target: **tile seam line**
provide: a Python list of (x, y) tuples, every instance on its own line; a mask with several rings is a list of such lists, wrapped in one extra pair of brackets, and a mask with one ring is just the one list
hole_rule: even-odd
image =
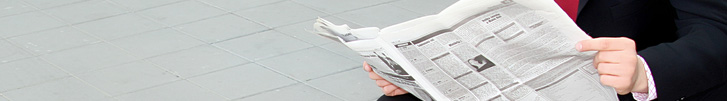
[(327, 74), (320, 76), (312, 78), (306, 81), (311, 81), (317, 79), (323, 78), (333, 75), (341, 74), (341, 73), (357, 69), (358, 68), (362, 68), (362, 66), (353, 66), (342, 70), (333, 72), (334, 73)]
[(31, 56), (19, 58), (17, 59), (8, 60), (3, 62), (0, 62), (0, 65), (6, 64), (8, 63), (22, 60), (35, 57), (32, 53), (27, 50), (23, 48), (18, 45), (15, 44), (11, 41), (6, 39), (2, 39), (1, 41), (0, 39), (0, 42), (5, 42), (9, 44), (11, 46), (9, 47), (14, 47), (20, 50), (21, 51), (31, 55)]
[(239, 100), (247, 98), (258, 95), (273, 91), (288, 87), (294, 86), (299, 84), (303, 84), (299, 82), (295, 82), (297, 83), (294, 83), (286, 85), (283, 86), (270, 89), (258, 92), (248, 95), (245, 96), (232, 99), (230, 100)]
[(274, 27), (261, 23), (263, 22), (256, 21), (241, 15), (235, 12), (241, 11), (258, 7), (276, 4), (279, 3), (289, 1), (297, 4), (298, 5), (314, 10), (317, 12), (320, 12), (325, 14), (325, 16), (319, 16), (322, 17), (327, 17), (334, 16), (330, 14), (325, 12), (322, 12), (316, 9), (311, 8), (305, 5), (289, 0), (282, 0), (254, 7), (250, 8), (233, 11), (234, 10), (228, 10), (223, 8), (203, 1), (197, 0), (195, 1), (197, 1), (213, 7), (226, 12), (237, 17), (239, 17), (256, 24), (261, 25), (269, 29), (275, 29), (281, 27), (292, 25), (304, 22), (311, 20), (314, 20), (315, 18), (308, 19), (299, 21), (295, 21), (291, 23), (280, 25)]
[(326, 13), (332, 15), (336, 15), (352, 11), (363, 9), (370, 8), (376, 6), (389, 4), (394, 2), (401, 1), (399, 0), (391, 0), (379, 3), (378, 3), (371, 5), (367, 5), (362, 7), (350, 9), (351, 10), (346, 10), (339, 12), (334, 13), (322, 11), (323, 10), (316, 9), (312, 7), (309, 6), (311, 5), (307, 5), (294, 0), (289, 0), (292, 2), (294, 2), (300, 5), (302, 5), (310, 9), (313, 9), (317, 11)]
[(115, 95), (112, 95), (113, 98), (118, 99), (117, 97), (126, 95), (139, 92), (141, 91), (145, 91), (146, 90), (155, 88), (166, 85), (177, 82), (181, 82), (185, 80), (182, 79), (177, 79), (170, 81), (155, 85), (150, 86), (148, 87), (144, 87), (136, 90), (132, 90), (127, 92), (123, 92)]
[(0, 18), (3, 18), (11, 16), (20, 15), (33, 12), (34, 12), (38, 11), (34, 9), (33, 10), (21, 12), (19, 13), (7, 15), (0, 16)]
[[(298, 82), (302, 83), (313, 88), (317, 90), (325, 93), (336, 98), (342, 100), (346, 100), (341, 97), (328, 92), (324, 91), (323, 90), (312, 86), (305, 81), (309, 81), (307, 80), (301, 80), (296, 78), (291, 75), (286, 74), (281, 71), (272, 68), (268, 66), (258, 62), (259, 61), (255, 61), (252, 63), (254, 63), (265, 68), (275, 72), (281, 75), (283, 75)], [(281, 56), (294, 53), (297, 52), (309, 49), (315, 48), (317, 47), (310, 47), (308, 48), (307, 48), (291, 52), (282, 54), (277, 56), (273, 56), (276, 57)], [(331, 74), (335, 74), (338, 72), (335, 72)], [(274, 57), (270, 57), (267, 59), (272, 58)], [(312, 80), (313, 78), (309, 79)]]
[(236, 10), (228, 10), (219, 6), (212, 4), (208, 2), (199, 0), (194, 0), (197, 1), (198, 1), (208, 5), (219, 9), (227, 12), (233, 12), (246, 10), (259, 7), (264, 6), (270, 5), (282, 2), (288, 1), (290, 0), (280, 0), (273, 2), (271, 2), (259, 5), (246, 8), (244, 8)]
[(120, 6), (130, 12), (134, 13), (143, 11), (156, 8), (162, 7), (175, 4), (188, 1), (192, 1), (190, 0), (180, 0), (172, 2), (166, 3), (160, 5), (152, 6), (154, 7), (149, 7), (138, 9), (134, 9), (130, 7), (128, 7), (128, 5), (121, 4), (117, 2), (110, 0), (105, 0), (105, 1), (113, 3), (117, 5), (118, 6)]
[[(297, 79), (293, 77), (292, 76), (292, 75), (283, 74), (283, 73), (276, 70), (274, 71), (279, 72), (279, 74), (286, 76), (292, 79), (297, 81), (298, 82), (315, 89), (316, 90), (320, 91), (326, 94), (334, 97), (341, 100), (346, 100), (341, 97), (328, 92), (324, 91), (323, 90), (312, 86), (303, 80)], [(260, 64), (256, 62), (255, 63), (263, 67), (271, 69), (273, 69), (269, 67), (262, 64)]]
[(79, 0), (81, 1), (70, 2), (72, 3), (67, 3), (59, 5), (43, 8), (42, 9), (39, 7), (38, 6), (40, 5), (31, 4), (33, 3), (28, 3), (25, 1), (20, 1), (22, 2), (26, 2), (25, 4), (29, 6), (31, 6), (37, 9), (34, 10), (37, 11), (52, 9), (66, 6), (67, 6), (80, 3), (85, 2), (94, 1), (92, 0)]
[(308, 81), (304, 82), (302, 82), (306, 85), (323, 92), (327, 94), (329, 94), (333, 96), (339, 97), (339, 99), (344, 100), (349, 100), (347, 99), (342, 98), (344, 97), (340, 97), (337, 95), (332, 95), (335, 93), (332, 93), (317, 87), (312, 85), (308, 83), (310, 80), (313, 80), (322, 78), (327, 77), (333, 75), (340, 74), (345, 72), (354, 70), (359, 67), (354, 67), (352, 68), (351, 68), (339, 71), (329, 74), (322, 76), (312, 79), (311, 79)]
[[(0, 92), (4, 93), (11, 92), (17, 90), (31, 87), (47, 83), (54, 81), (60, 80), (63, 79), (72, 78), (72, 76), (68, 75), (63, 75), (65, 76), (58, 77), (43, 81), (34, 83), (28, 85), (20, 86), (22, 87), (13, 88), (8, 90), (0, 91)], [(43, 62), (45, 62), (44, 60)], [(65, 73), (64, 71), (63, 73)]]
[[(255, 8), (255, 7), (244, 9), (238, 10), (237, 11), (229, 10), (223, 8), (206, 2), (205, 1), (195, 0), (196, 1), (200, 2), (207, 5), (218, 9), (226, 12), (237, 17), (238, 17), (242, 18), (246, 20), (265, 27), (269, 29), (267, 30), (274, 30), (280, 27), (282, 27), (297, 24), (311, 20), (314, 20), (315, 18), (298, 21), (292, 23), (281, 25), (274, 27), (264, 24), (258, 21), (255, 21), (251, 19), (234, 12)], [(331, 14), (326, 12), (323, 12), (316, 9), (311, 8), (307, 6), (296, 2), (291, 0), (282, 0), (274, 2), (273, 2), (258, 6), (255, 6), (257, 7), (266, 6), (288, 1), (292, 2), (305, 7), (316, 11), (319, 12), (325, 13), (326, 15), (320, 17), (336, 17)], [(215, 43), (219, 43), (223, 41), (217, 41), (219, 42), (213, 42)], [(227, 39), (230, 40), (232, 39)]]
[(248, 65), (252, 64), (252, 62), (245, 62), (247, 63), (243, 63), (230, 66), (219, 68), (221, 69), (211, 71), (209, 72), (205, 72), (200, 74), (188, 76), (187, 77), (181, 76), (179, 77), (182, 79), (191, 79), (203, 76), (210, 74), (217, 73), (215, 72), (220, 72), (226, 70), (239, 67), (241, 66)]
[[(319, 47), (325, 50), (327, 50), (333, 53), (346, 58), (350, 60), (355, 62), (359, 62), (360, 61), (356, 61), (356, 59), (352, 57), (345, 56), (344, 54), (335, 52), (334, 51), (333, 49), (330, 49), (322, 47), (323, 46), (333, 44), (342, 44), (338, 42), (330, 42), (332, 43), (328, 43), (320, 45)], [(344, 45), (344, 47), (351, 51), (354, 51), (352, 50), (351, 50), (348, 48), (349, 47)]]
[(369, 8), (382, 5), (386, 5), (394, 2), (401, 1), (399, 0), (392, 0), (384, 2), (373, 4), (374, 5), (369, 5), (361, 7), (348, 10), (340, 11), (342, 12), (333, 13), (327, 12), (317, 9), (314, 8), (309, 6), (310, 5), (303, 4), (297, 1), (293, 0), (291, 0), (291, 1), (299, 4), (311, 9), (321, 12), (323, 12), (335, 17), (340, 18), (346, 21), (351, 22), (358, 25), (365, 27), (368, 25), (366, 25), (360, 24), (360, 23), (349, 20), (338, 16), (337, 15), (343, 14), (349, 12), (358, 10), (363, 9)]
[[(89, 42), (91, 43), (85, 43), (81, 45), (69, 47), (62, 49), (60, 49), (53, 51), (45, 53), (37, 53), (33, 52), (32, 51), (21, 47), (21, 48), (27, 50), (25, 51), (31, 52), (32, 56), (33, 55), (32, 57), (38, 57), (46, 55), (51, 54), (57, 53), (62, 51), (74, 49), (87, 46), (96, 44), (103, 43), (103, 42), (99, 40), (100, 41)], [(22, 43), (18, 43), (13, 41), (8, 41), (15, 44), (20, 45)], [(85, 33), (84, 35), (86, 35)], [(19, 47), (21, 46), (17, 46)]]
[[(248, 21), (252, 22), (256, 24), (261, 25), (269, 29), (273, 29), (273, 27), (269, 26), (257, 21), (255, 21), (251, 19), (235, 13), (233, 12), (237, 12), (236, 11), (228, 10), (218, 6), (216, 6), (206, 2), (198, 0), (193, 0), (199, 2), (208, 6), (210, 6), (219, 10), (221, 10), (225, 12), (233, 15), (244, 19)], [(279, 1), (263, 5), (260, 5), (263, 6), (270, 5), (286, 1), (287, 0), (283, 0)], [(242, 11), (243, 10), (239, 10), (237, 11)], [(260, 7), (260, 6), (256, 6), (259, 7)]]
[(418, 14), (420, 14), (422, 16), (433, 15), (431, 14), (426, 14), (415, 11), (411, 9), (402, 7), (399, 5), (393, 4), (389, 4), (392, 6), (396, 7), (397, 8), (404, 9), (404, 10)]
[[(77, 1), (69, 3), (59, 5), (55, 6), (53, 6), (41, 9), (37, 8), (38, 9), (32, 9), (34, 10), (19, 13), (15, 14), (0, 16), (0, 18), (4, 18), (5, 17), (19, 15), (27, 13), (36, 12), (38, 11), (51, 9), (67, 6), (79, 3), (92, 1), (94, 0), (80, 0), (82, 1)], [(27, 6), (38, 6), (38, 5), (27, 3), (22, 3), (25, 4)], [(19, 2), (23, 2), (25, 1), (21, 1)]]
[(56, 16), (51, 14), (44, 11), (32, 11), (34, 12), (38, 12), (51, 17), (55, 20), (59, 22), (63, 23), (62, 26), (53, 27), (29, 32), (23, 33), (16, 35), (8, 36), (4, 38), (13, 38), (25, 35), (38, 33), (55, 29), (59, 29), (59, 28), (75, 26), (87, 23), (101, 20), (115, 17), (126, 14), (130, 14), (132, 12), (126, 12), (126, 11), (121, 13), (115, 14), (105, 17), (97, 18), (89, 20), (79, 22), (71, 23), (60, 18)]

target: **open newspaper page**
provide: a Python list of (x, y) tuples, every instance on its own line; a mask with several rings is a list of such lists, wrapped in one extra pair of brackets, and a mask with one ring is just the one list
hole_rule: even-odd
[(409, 21), (385, 28), (379, 32), (375, 30), (371, 36), (372, 30), (364, 31), (351, 30), (347, 32), (326, 29), (330, 32), (342, 33), (336, 38), (355, 51), (359, 52), (364, 59), (374, 67), (374, 71), (389, 81), (415, 95), (423, 100), (457, 100), (461, 101), (484, 100), (553, 100), (584, 101), (616, 100), (615, 92), (612, 88), (601, 85), (598, 79), (598, 74), (592, 64), (594, 52), (577, 52), (574, 46), (578, 41), (590, 38), (578, 28), (556, 4), (551, 0), (461, 0), (436, 15), (427, 16)]

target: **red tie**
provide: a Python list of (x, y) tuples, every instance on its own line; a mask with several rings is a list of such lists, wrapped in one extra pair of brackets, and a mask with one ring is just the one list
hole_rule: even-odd
[(577, 17), (577, 13), (579, 2), (579, 0), (555, 0), (555, 1), (567, 14), (575, 23)]

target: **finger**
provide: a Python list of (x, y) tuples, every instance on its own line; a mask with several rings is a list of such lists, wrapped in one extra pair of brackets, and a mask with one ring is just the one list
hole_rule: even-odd
[(579, 51), (616, 51), (635, 48), (635, 43), (632, 39), (625, 38), (621, 37), (623, 38), (599, 38), (587, 40), (580, 41), (580, 42), (576, 44), (576, 49)]
[(365, 61), (363, 63), (364, 70), (368, 72), (372, 72), (372, 69), (369, 64)]
[(594, 59), (598, 61), (594, 61), (594, 63), (619, 63), (620, 59), (619, 56), (622, 56), (618, 54), (620, 52), (618, 51), (599, 51)]
[(377, 80), (383, 80), (383, 78), (377, 74), (373, 72), (369, 72), (369, 75), (370, 79)]
[(393, 84), (385, 80), (376, 80), (376, 84), (380, 87), (389, 86), (387, 85), (391, 85)]
[(394, 94), (391, 94), (391, 93), (387, 91), (385, 87), (381, 87), (382, 94), (383, 93), (385, 93), (383, 94), (387, 96), (391, 96)]
[(408, 92), (400, 88), (395, 90), (392, 92), (392, 95), (397, 96), (395, 95), (400, 95), (408, 93)]
[(620, 72), (624, 72), (623, 69), (625, 68), (619, 68), (623, 66), (621, 64), (607, 63), (598, 63), (597, 66), (597, 68), (599, 75), (607, 75), (616, 76), (620, 76), (624, 75), (624, 74)]
[[(596, 57), (597, 62), (602, 63), (630, 63), (636, 61), (637, 61), (637, 56), (635, 51), (601, 51), (596, 55), (595, 59)], [(595, 60), (594, 62), (596, 62)]]
[(397, 89), (399, 88), (393, 85), (388, 85), (390, 86), (385, 86), (382, 88), (385, 95), (390, 96), (394, 96), (394, 93), (393, 92)]

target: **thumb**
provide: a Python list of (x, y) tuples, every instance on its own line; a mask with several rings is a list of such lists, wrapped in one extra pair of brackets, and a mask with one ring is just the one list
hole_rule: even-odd
[(368, 72), (372, 72), (372, 69), (369, 64), (365, 61), (363, 63), (364, 70)]

